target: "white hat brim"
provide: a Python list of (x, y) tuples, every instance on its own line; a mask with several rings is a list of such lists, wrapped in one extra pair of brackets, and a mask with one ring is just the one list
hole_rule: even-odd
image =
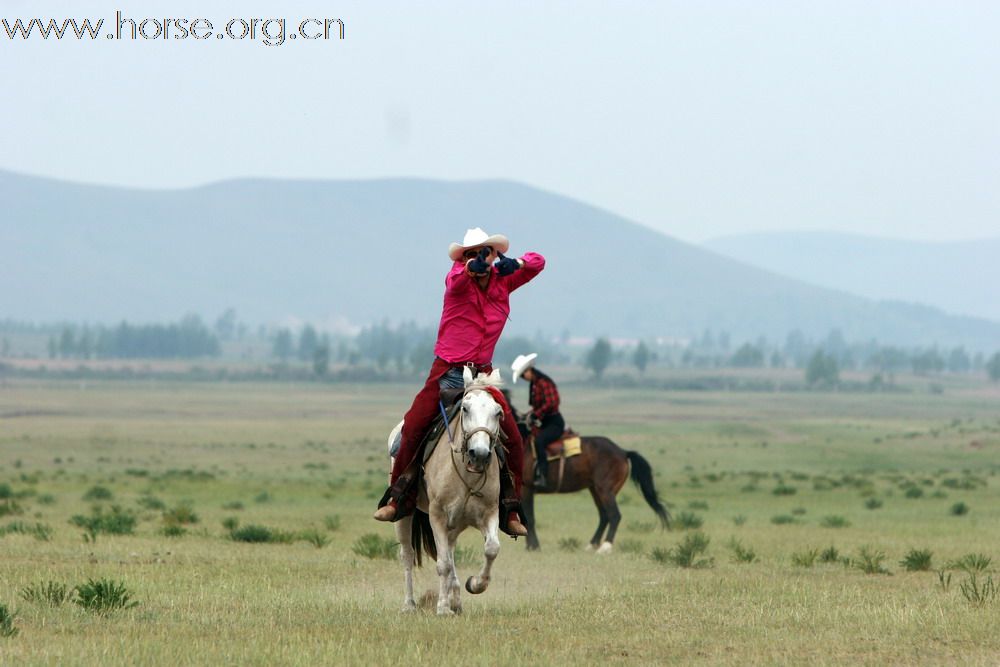
[(519, 355), (514, 361), (511, 366), (513, 378), (513, 383), (516, 383), (521, 374), (528, 369), (534, 367), (534, 362), (538, 355), (537, 353), (532, 353), (528, 355)]
[(509, 242), (506, 236), (497, 234), (488, 237), (481, 242), (466, 246), (459, 243), (451, 243), (449, 247), (449, 257), (454, 261), (459, 261), (466, 250), (473, 248), (479, 248), (485, 246), (491, 246), (496, 252), (503, 253), (509, 249)]

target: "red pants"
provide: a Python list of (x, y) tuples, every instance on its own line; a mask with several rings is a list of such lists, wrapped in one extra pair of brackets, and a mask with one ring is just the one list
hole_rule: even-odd
[[(435, 359), (424, 386), (417, 394), (409, 410), (405, 415), (400, 446), (392, 469), (390, 485), (394, 484), (416, 455), (419, 445), (424, 438), (434, 417), (440, 414), (440, 390), (438, 381), (453, 365), (440, 359)], [(523, 443), (510, 407), (504, 404), (504, 414), (500, 425), (507, 438), (506, 447), (508, 455), (508, 466), (514, 479), (516, 493), (520, 498), (523, 470)], [(489, 372), (490, 367), (483, 367), (482, 372)]]

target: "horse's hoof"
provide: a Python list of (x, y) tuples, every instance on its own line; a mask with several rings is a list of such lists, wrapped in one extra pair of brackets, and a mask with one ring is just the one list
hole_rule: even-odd
[(409, 600), (404, 603), (401, 610), (404, 613), (411, 613), (416, 611), (417, 607), (414, 600)]
[(597, 549), (596, 553), (599, 555), (606, 555), (611, 554), (613, 550), (613, 546), (611, 542), (606, 541)]
[(450, 608), (446, 606), (444, 607), (438, 607), (437, 612), (437, 616), (452, 616), (456, 613)]
[(597, 550), (597, 546), (596, 545), (592, 543), (588, 543), (584, 550), (587, 552), (593, 552)]
[(471, 576), (465, 581), (465, 589), (471, 594), (479, 594), (484, 593), (488, 586), (488, 582), (479, 581), (477, 577)]

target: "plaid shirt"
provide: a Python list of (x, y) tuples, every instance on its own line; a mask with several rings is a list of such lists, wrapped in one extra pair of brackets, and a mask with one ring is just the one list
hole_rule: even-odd
[(559, 393), (554, 382), (547, 376), (535, 370), (533, 380), (530, 385), (529, 394), (529, 402), (532, 408), (533, 416), (540, 420), (549, 415), (558, 413), (560, 401)]

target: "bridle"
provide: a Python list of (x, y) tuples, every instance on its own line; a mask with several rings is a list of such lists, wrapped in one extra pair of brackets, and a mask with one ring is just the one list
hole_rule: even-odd
[[(487, 434), (490, 439), (489, 449), (492, 454), (499, 440), (500, 434), (500, 419), (497, 420), (497, 425), (495, 429), (491, 429), (486, 426), (479, 426), (468, 431), (465, 430), (464, 411), (460, 417), (460, 426), (462, 433), (462, 437), (457, 444), (457, 448), (453, 446), (451, 451), (462, 456), (464, 462), (468, 455), (468, 441), (474, 434), (482, 432)], [(491, 393), (483, 386), (473, 385), (466, 388), (463, 393), (463, 402), (466, 395), (475, 392), (482, 392)], [(496, 399), (490, 393), (490, 398), (496, 403)]]
[[(454, 441), (450, 449), (450, 458), (454, 469), (458, 477), (466, 488), (466, 494), (463, 506), (471, 496), (482, 497), (482, 489), (486, 484), (488, 477), (485, 473), (489, 470), (489, 466), (484, 466), (481, 471), (470, 470), (466, 464), (466, 471), (480, 476), (479, 482), (475, 488), (466, 481), (456, 462), (456, 454), (458, 454), (463, 462), (467, 464), (468, 450), (468, 441), (471, 436), (480, 432), (486, 432), (490, 438), (489, 448), (491, 455), (496, 448), (500, 435), (500, 419), (498, 419), (496, 429), (492, 430), (485, 426), (479, 426), (467, 432), (464, 427), (464, 410), (459, 418), (462, 437), (456, 449)], [(475, 391), (489, 391), (483, 386), (472, 385), (466, 388), (463, 393), (463, 402), (466, 395)], [(490, 393), (491, 400), (497, 401)]]

